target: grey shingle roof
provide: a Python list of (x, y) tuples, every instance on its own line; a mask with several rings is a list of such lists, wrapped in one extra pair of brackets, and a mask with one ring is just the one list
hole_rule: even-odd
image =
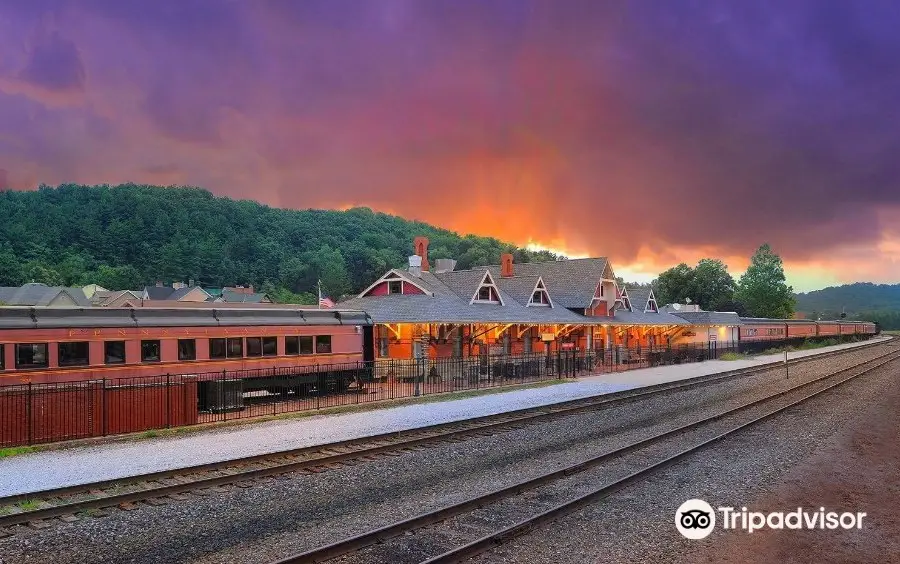
[(144, 288), (149, 300), (165, 300), (170, 299), (170, 297), (175, 291), (172, 287), (160, 286), (148, 286)]
[(224, 302), (239, 303), (261, 303), (267, 295), (263, 293), (251, 293), (253, 294), (235, 292), (228, 290), (224, 290), (221, 296)]
[(668, 313), (664, 313), (650, 312), (644, 313), (642, 308), (635, 307), (633, 312), (626, 309), (617, 309), (614, 314), (614, 324), (643, 325), (689, 325), (690, 323), (686, 320)]
[(700, 311), (698, 312), (673, 312), (672, 315), (682, 318), (693, 324), (702, 325), (741, 325), (743, 322), (736, 312), (718, 312)]
[[(532, 276), (517, 276), (500, 279), (496, 281), (501, 290), (523, 305), (527, 305), (530, 301), (535, 287), (540, 277), (536, 275)], [(551, 302), (553, 298), (551, 293)]]
[(474, 270), (437, 274), (423, 272), (420, 278), (415, 278), (417, 283), (431, 291), (433, 295), (418, 294), (414, 295), (404, 295), (396, 294), (355, 298), (339, 303), (341, 307), (367, 311), (375, 322), (383, 323), (406, 322), (418, 322), (475, 323), (482, 322), (515, 323), (581, 324), (610, 322), (608, 318), (589, 319), (562, 307), (527, 307), (508, 292), (496, 272), (490, 272), (498, 286), (503, 304), (469, 304), (484, 274), (483, 270)]
[[(432, 275), (467, 303), (471, 300), (484, 277), (484, 270), (462, 270)], [(492, 279), (496, 282), (496, 271), (491, 271), (490, 274)]]
[[(541, 276), (555, 305), (570, 308), (588, 308), (591, 304), (597, 284), (601, 280), (609, 262), (606, 257), (591, 258), (514, 264), (513, 271), (516, 276)], [(500, 272), (500, 266), (477, 267), (477, 269), (491, 269), (492, 275)]]
[(44, 306), (48, 305), (61, 294), (65, 294), (74, 304), (83, 307), (91, 307), (91, 302), (85, 296), (81, 288), (61, 287), (52, 287), (37, 283), (30, 283), (19, 287), (0, 287), (0, 302), (12, 306)]
[(646, 308), (650, 297), (651, 291), (649, 288), (627, 288), (627, 294), (632, 307), (632, 311), (643, 312)]

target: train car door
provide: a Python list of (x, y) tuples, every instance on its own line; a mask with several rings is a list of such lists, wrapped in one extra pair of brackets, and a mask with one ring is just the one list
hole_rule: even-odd
[(363, 361), (368, 363), (374, 361), (375, 358), (374, 353), (374, 333), (372, 325), (365, 325), (363, 328)]

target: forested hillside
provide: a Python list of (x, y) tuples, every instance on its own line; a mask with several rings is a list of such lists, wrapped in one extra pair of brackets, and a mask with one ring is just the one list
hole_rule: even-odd
[(0, 191), (0, 285), (17, 285), (32, 281), (55, 285), (81, 285), (93, 282), (110, 289), (135, 289), (158, 281), (190, 281), (206, 286), (253, 284), (291, 300), (299, 292), (306, 301), (321, 277), (324, 292), (334, 297), (362, 289), (389, 268), (403, 266), (417, 234), (430, 238), (430, 258), (455, 258), (460, 268), (499, 262), (500, 253), (512, 252), (518, 262), (553, 259), (553, 254), (532, 252), (489, 238), (459, 235), (443, 229), (362, 208), (345, 211), (275, 209), (253, 202), (214, 197), (210, 192), (196, 188), (168, 188), (132, 185), (90, 187), (64, 184), (56, 188), (42, 187), (35, 191)]
[(883, 329), (900, 329), (900, 284), (893, 285), (864, 283), (855, 283), (846, 285), (826, 288), (796, 295), (797, 309), (811, 317), (815, 316), (829, 319), (837, 317), (843, 312), (851, 319), (865, 319), (879, 322)]

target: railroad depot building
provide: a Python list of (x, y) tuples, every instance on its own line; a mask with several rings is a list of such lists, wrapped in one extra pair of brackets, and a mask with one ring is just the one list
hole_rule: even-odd
[[(502, 255), (500, 264), (455, 271), (455, 260), (438, 259), (432, 269), (428, 259), (428, 239), (418, 236), (414, 242), (416, 254), (410, 257), (408, 269), (391, 269), (355, 297), (340, 303), (340, 307), (366, 311), (375, 323), (375, 349), (377, 358), (456, 357), (491, 354), (551, 353), (567, 350), (609, 350), (615, 347), (650, 350), (675, 344), (683, 334), (697, 335), (696, 326), (683, 318), (661, 309), (651, 289), (626, 289), (618, 287), (612, 267), (606, 257), (514, 264), (512, 255)], [(710, 326), (724, 337), (732, 332), (731, 328)], [(702, 333), (707, 336), (710, 329), (703, 325)]]

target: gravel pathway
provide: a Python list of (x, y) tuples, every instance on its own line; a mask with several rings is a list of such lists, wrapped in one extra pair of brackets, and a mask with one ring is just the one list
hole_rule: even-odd
[[(765, 503), (767, 492), (789, 477), (797, 484), (822, 479), (821, 469), (834, 457), (845, 457), (846, 442), (840, 438), (849, 432), (870, 428), (869, 421), (879, 421), (896, 414), (900, 396), (897, 362), (856, 380), (707, 449), (637, 485), (475, 558), (472, 562), (549, 563), (618, 562), (693, 562), (704, 561), (765, 562), (785, 561), (844, 562), (897, 561), (890, 556), (900, 554), (897, 519), (890, 531), (880, 530), (884, 523), (873, 523), (870, 532), (878, 550), (861, 553), (869, 539), (857, 532), (815, 531), (801, 533), (808, 546), (831, 545), (842, 552), (818, 551), (818, 559), (807, 560), (803, 553), (785, 550), (756, 553), (757, 543), (787, 544), (795, 550), (803, 544), (789, 542), (793, 531), (757, 531), (751, 544), (746, 533), (717, 529), (704, 541), (692, 541), (682, 538), (673, 525), (676, 508), (687, 499), (700, 498), (714, 506), (749, 507), (753, 510), (793, 510), (797, 508), (796, 497), (783, 507)], [(807, 490), (803, 505), (812, 509), (824, 504), (830, 509), (868, 512), (885, 516), (887, 507), (896, 508), (898, 487), (897, 472), (879, 473), (890, 478), (883, 488), (871, 488), (872, 484), (843, 484), (846, 489), (824, 495), (821, 491)], [(860, 489), (872, 492), (868, 498), (853, 495)], [(823, 456), (823, 445), (843, 445), (833, 448)], [(892, 445), (896, 449), (897, 427), (893, 427)], [(894, 500), (883, 500), (884, 493), (894, 492)], [(794, 472), (799, 467), (805, 470), (802, 478)]]
[[(495, 436), (475, 438), (317, 474), (277, 477), (249, 489), (232, 488), (205, 498), (158, 507), (142, 506), (137, 511), (118, 511), (105, 518), (84, 517), (73, 523), (54, 523), (51, 530), (35, 531), (27, 529), (0, 541), (0, 556), (7, 562), (264, 562), (353, 534), (545, 472), (569, 462), (625, 444), (662, 428), (669, 428), (697, 417), (684, 412), (688, 405), (703, 413), (717, 413), (726, 405), (763, 392), (759, 383), (765, 379), (767, 391), (786, 385), (776, 370), (774, 380), (758, 376), (723, 386), (708, 386), (509, 431)], [(879, 347), (802, 365), (793, 372), (791, 385), (801, 378), (877, 355), (888, 347)]]
[[(728, 362), (718, 361), (654, 368), (584, 378), (577, 381), (545, 387), (519, 390), (463, 399), (380, 409), (337, 415), (312, 416), (294, 420), (273, 421), (208, 431), (182, 436), (100, 444), (84, 447), (39, 452), (0, 459), (0, 496), (4, 496), (195, 465), (362, 437), (380, 433), (402, 430), (554, 403), (751, 366), (779, 360), (779, 354), (743, 361)], [(853, 343), (791, 354), (793, 358), (844, 348), (852, 348), (865, 343)]]

